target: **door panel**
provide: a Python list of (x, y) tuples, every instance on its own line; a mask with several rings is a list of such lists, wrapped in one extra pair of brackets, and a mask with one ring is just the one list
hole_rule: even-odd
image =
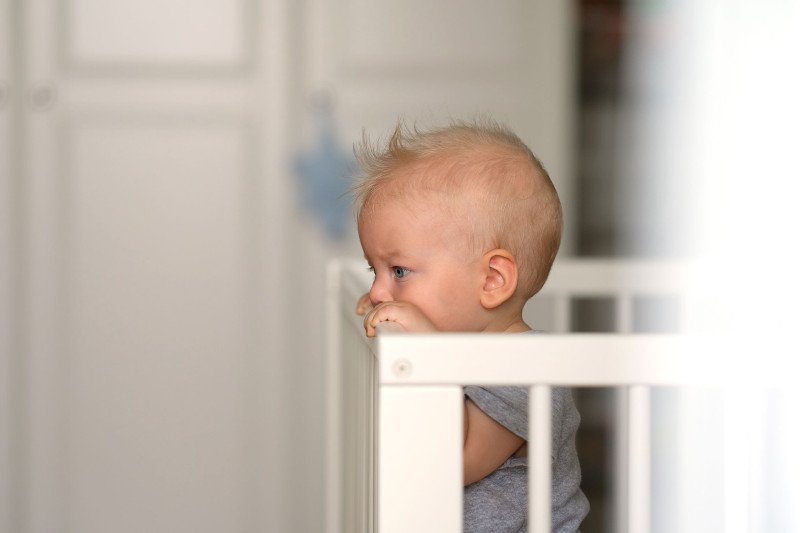
[(65, 0), (63, 7), (65, 16), (60, 29), (63, 33), (65, 61), (68, 66), (84, 70), (107, 69), (114, 70), (141, 69), (161, 70), (162, 75), (167, 69), (233, 69), (246, 64), (252, 51), (248, 29), (249, 1), (206, 0), (202, 2), (187, 0), (144, 0), (136, 2), (92, 0)]
[(69, 521), (72, 531), (241, 531), (247, 462), (246, 447), (248, 352), (247, 314), (252, 311), (247, 289), (253, 272), (252, 256), (247, 246), (247, 223), (251, 216), (248, 195), (253, 176), (249, 173), (246, 130), (237, 123), (198, 126), (158, 121), (151, 123), (77, 123), (70, 129), (69, 170), (64, 190), (67, 288), (64, 319), (69, 337), (65, 369), (65, 419), (69, 425), (65, 455), (69, 485)]
[[(278, 408), (283, 370), (282, 278), (267, 258), (280, 253), (279, 228), (285, 227), (280, 165), (285, 157), (263, 139), (287, 120), (263, 102), (281, 101), (278, 86), (265, 85), (266, 59), (273, 59), (271, 33), (255, 33), (257, 13), (266, 4), (255, 0), (228, 1), (32, 0), (22, 3), (26, 42), (24, 66), (31, 96), (24, 115), (26, 146), (23, 188), (26, 274), (24, 312), (26, 441), (24, 531), (104, 532), (109, 531), (249, 531), (283, 527), (282, 468), (284, 414)], [(270, 66), (279, 75), (281, 62)]]
[(359, 139), (363, 128), (378, 135), (387, 132), (399, 117), (425, 124), (439, 124), (452, 118), (467, 119), (486, 114), (510, 125), (544, 162), (563, 200), (565, 221), (562, 254), (573, 251), (573, 103), (574, 91), (573, 52), (573, 13), (570, 3), (557, 0), (530, 2), (493, 2), (449, 0), (435, 3), (419, 1), (399, 3), (388, 0), (344, 0), (342, 9), (334, 9), (326, 2), (314, 2), (318, 35), (308, 35), (311, 52), (307, 73), (310, 91), (331, 90), (338, 108), (342, 137), (348, 142)]
[(422, 69), (439, 69), (439, 76), (449, 76), (459, 69), (495, 69), (516, 66), (525, 50), (519, 46), (524, 25), (523, 4), (519, 2), (492, 3), (479, 0), (458, 1), (457, 12), (453, 3), (416, 0), (399, 3), (386, 1), (346, 0), (338, 19), (342, 26), (342, 41), (341, 52), (345, 69), (367, 69), (385, 72), (403, 68), (418, 71)]

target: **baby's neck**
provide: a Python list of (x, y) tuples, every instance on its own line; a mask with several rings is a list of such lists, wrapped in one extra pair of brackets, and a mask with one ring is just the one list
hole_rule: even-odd
[(522, 319), (521, 312), (520, 314), (500, 320), (493, 321), (484, 328), (483, 332), (490, 333), (516, 333), (530, 331), (532, 328)]
[(520, 319), (519, 321), (515, 322), (508, 327), (503, 331), (506, 333), (517, 333), (524, 332), (532, 330), (527, 323)]

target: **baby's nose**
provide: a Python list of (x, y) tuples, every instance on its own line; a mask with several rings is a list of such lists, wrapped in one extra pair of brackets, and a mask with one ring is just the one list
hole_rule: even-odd
[(372, 286), (369, 293), (369, 297), (372, 305), (375, 306), (383, 302), (392, 301), (393, 299), (390, 291), (384, 287), (384, 285), (376, 281)]

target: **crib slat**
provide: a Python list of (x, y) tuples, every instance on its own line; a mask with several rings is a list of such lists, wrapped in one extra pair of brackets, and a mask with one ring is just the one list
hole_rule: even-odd
[(528, 470), (529, 480), (529, 506), (528, 521), (531, 533), (549, 533), (551, 529), (551, 479), (552, 475), (551, 454), (551, 387), (543, 385), (536, 385), (529, 388), (529, 466)]
[(647, 533), (650, 529), (651, 480), (650, 431), (650, 388), (640, 385), (628, 387), (627, 416), (628, 435), (627, 444), (628, 457), (627, 472), (627, 533)]
[(342, 409), (341, 400), (340, 372), (343, 366), (341, 345), (343, 328), (340, 320), (341, 296), (340, 277), (342, 273), (341, 265), (337, 260), (328, 264), (327, 279), (326, 311), (328, 326), (326, 331), (328, 356), (326, 372), (327, 377), (326, 434), (326, 533), (341, 533), (342, 508), (345, 504), (345, 496), (342, 490), (342, 477), (340, 467), (342, 460), (341, 450), (342, 428), (340, 414)]
[[(631, 533), (636, 530), (628, 529), (630, 502), (628, 498), (629, 488), (629, 465), (630, 409), (630, 389), (626, 387), (619, 387), (614, 390), (613, 400), (614, 404), (612, 457), (612, 499), (614, 512), (611, 530), (623, 533)], [(631, 333), (633, 329), (633, 300), (630, 295), (620, 294), (615, 298), (615, 333)]]
[(554, 318), (553, 331), (557, 333), (565, 333), (570, 331), (571, 303), (569, 294), (565, 293), (559, 293), (555, 295), (553, 303), (553, 316)]
[(372, 423), (370, 437), (370, 456), (369, 465), (370, 473), (369, 502), (369, 532), (377, 532), (379, 527), (377, 514), (378, 504), (378, 478), (379, 470), (377, 466), (378, 449), (377, 451), (379, 437), (378, 432), (379, 429), (377, 421), (379, 401), (379, 388), (376, 376), (376, 369), (377, 365), (375, 359), (371, 357), (370, 362), (371, 388), (371, 412), (370, 414)]
[(619, 294), (615, 300), (615, 333), (632, 333), (634, 328), (633, 321), (634, 315), (633, 302), (633, 298), (627, 294)]
[(760, 488), (766, 486), (763, 478), (764, 466), (756, 463), (755, 459), (765, 457), (763, 427), (756, 421), (763, 420), (765, 411), (764, 400), (764, 392), (751, 386), (744, 395), (741, 390), (728, 389), (724, 391), (723, 426), (724, 435), (723, 458), (723, 469), (725, 496), (723, 509), (725, 533), (743, 533), (759, 529), (752, 524), (763, 524), (762, 499), (756, 496)]
[(608, 530), (623, 533), (628, 533), (627, 527), (628, 523), (628, 465), (629, 409), (629, 387), (616, 387), (613, 392), (613, 416), (611, 422), (612, 431), (611, 436), (612, 442), (610, 454), (611, 466), (611, 501), (613, 511), (608, 518), (606, 526)]
[(380, 472), (378, 492), (378, 520), (380, 533), (421, 533), (462, 532), (463, 484), (462, 438), (464, 401), (462, 388), (458, 386), (425, 387), (385, 386), (380, 387), (379, 400), (379, 436), (378, 459)]

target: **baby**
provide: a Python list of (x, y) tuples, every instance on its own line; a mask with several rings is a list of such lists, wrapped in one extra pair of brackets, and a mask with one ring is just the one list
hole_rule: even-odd
[[(532, 332), (521, 316), (525, 304), (545, 283), (560, 243), (562, 219), (559, 198), (547, 173), (532, 152), (513, 132), (487, 121), (478, 123), (455, 123), (439, 130), (407, 132), (400, 123), (384, 148), (373, 146), (366, 137), (356, 151), (363, 172), (354, 188), (358, 217), (358, 231), (364, 254), (375, 277), (370, 291), (357, 302), (357, 313), (365, 314), (364, 325), (368, 336), (374, 336), (379, 323), (388, 321), (409, 332)], [(527, 522), (527, 389), (522, 387), (465, 387), (464, 420), (464, 533), (525, 531)], [(580, 470), (574, 443), (579, 417), (568, 389), (553, 389), (553, 444), (552, 529), (557, 532), (576, 531), (588, 511), (588, 503), (580, 488)]]

